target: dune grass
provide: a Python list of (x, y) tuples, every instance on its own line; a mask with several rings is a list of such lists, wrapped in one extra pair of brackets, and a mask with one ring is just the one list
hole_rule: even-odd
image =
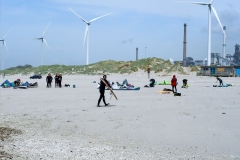
[(8, 75), (23, 74), (21, 75), (40, 74), (45, 75), (49, 73), (53, 74), (57, 73), (67, 75), (77, 75), (79, 74), (98, 75), (114, 73), (124, 74), (125, 73), (131, 73), (136, 72), (140, 70), (144, 70), (146, 72), (148, 68), (156, 73), (161, 72), (169, 73), (173, 72), (177, 72), (180, 74), (185, 74), (185, 73), (182, 67), (178, 64), (174, 64), (173, 66), (169, 60), (166, 61), (162, 59), (153, 57), (153, 58), (142, 59), (135, 61), (116, 61), (112, 60), (102, 61), (95, 63), (87, 65), (72, 65), (68, 66), (64, 65), (52, 65), (46, 66), (46, 65), (35, 67), (33, 67), (29, 65), (25, 65), (25, 67), (14, 67), (1, 71), (0, 72), (1, 75), (5, 74)]

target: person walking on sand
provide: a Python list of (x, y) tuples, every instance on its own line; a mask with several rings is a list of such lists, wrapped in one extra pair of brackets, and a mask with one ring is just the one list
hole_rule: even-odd
[(47, 88), (51, 88), (52, 79), (53, 79), (51, 75), (52, 74), (48, 74), (47, 78), (46, 76)]
[[(177, 87), (176, 89), (177, 83), (177, 79), (175, 75), (173, 75), (173, 77), (171, 81), (172, 89), (172, 91), (175, 93), (177, 93)], [(174, 88), (175, 88), (175, 92), (174, 92)]]
[(216, 84), (218, 80), (220, 84), (220, 87), (222, 85), (223, 87), (223, 83), (222, 79), (221, 79), (218, 77), (216, 77), (217, 81), (216, 80)]
[(105, 83), (103, 83), (105, 82), (110, 86), (111, 86), (107, 80), (107, 76), (105, 75), (103, 75), (103, 77), (104, 82), (103, 82), (101, 81), (100, 80), (100, 85), (99, 89), (100, 95), (98, 102), (98, 105), (96, 106), (100, 107), (100, 103), (102, 98), (103, 100), (103, 101), (105, 105), (106, 106), (110, 104), (108, 103), (106, 103), (105, 98), (105, 94), (104, 96), (105, 92), (105, 85), (106, 87)]

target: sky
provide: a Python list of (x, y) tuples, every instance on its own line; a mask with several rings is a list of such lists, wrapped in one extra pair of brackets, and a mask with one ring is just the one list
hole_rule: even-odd
[[(89, 64), (105, 60), (128, 61), (136, 59), (136, 48), (138, 47), (139, 58), (158, 57), (166, 60), (170, 58), (174, 60), (182, 60), (183, 50), (183, 24), (187, 23), (187, 56), (192, 57), (196, 60), (202, 60), (207, 58), (208, 30), (208, 7), (204, 6), (196, 5), (168, 0), (123, 0), (119, 1), (105, 0), (40, 0), (0, 0), (0, 38), (1, 40), (12, 27), (12, 29), (5, 39), (9, 53), (0, 43), (1, 65), (2, 63), (2, 53), (4, 53), (4, 68), (14, 67), (13, 66), (29, 64), (33, 66), (39, 66), (41, 63), (41, 41), (31, 39), (41, 37), (49, 22), (51, 22), (44, 36), (51, 50), (48, 49), (46, 45), (43, 45), (43, 65), (61, 64), (68, 65), (86, 65), (86, 46), (83, 45), (86, 24), (78, 17), (69, 10), (68, 7), (72, 9), (86, 20), (89, 21), (94, 18), (110, 13), (112, 14), (92, 22), (90, 26), (89, 55)], [(226, 33), (227, 37), (226, 44), (226, 54), (233, 54), (235, 50), (235, 44), (240, 44), (240, 17), (239, 12), (240, 0), (214, 0), (213, 5), (216, 10), (223, 25), (227, 28)], [(213, 13), (212, 14), (212, 53), (222, 53), (223, 34), (219, 25)], [(198, 0), (196, 1), (208, 2), (208, 0)], [(188, 1), (193, 2), (193, 0)]]

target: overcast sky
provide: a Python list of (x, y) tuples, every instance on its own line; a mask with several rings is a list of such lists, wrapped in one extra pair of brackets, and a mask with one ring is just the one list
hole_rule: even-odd
[[(67, 8), (70, 7), (87, 21), (110, 12), (114, 13), (91, 23), (90, 28), (89, 63), (92, 63), (105, 60), (125, 60), (123, 61), (135, 60), (136, 47), (139, 47), (139, 58), (149, 57), (156, 57), (166, 59), (182, 60), (183, 50), (183, 24), (187, 23), (187, 56), (193, 57), (196, 60), (202, 60), (207, 57), (208, 29), (208, 6), (203, 6), (176, 2), (169, 0), (123, 0), (119, 1), (109, 0), (40, 0), (0, 0), (0, 39), (2, 39), (12, 26), (13, 28), (5, 40), (9, 51), (9, 54), (4, 48), (4, 68), (20, 65), (29, 64), (35, 66), (39, 66), (41, 62), (41, 42), (36, 40), (30, 39), (40, 37), (50, 21), (51, 23), (45, 34), (45, 38), (51, 50), (51, 51), (44, 45), (43, 49), (44, 59), (44, 64), (49, 65), (53, 64), (80, 65), (86, 64), (86, 47), (83, 46), (84, 35), (86, 25)], [(239, 12), (240, 0), (215, 0), (213, 4), (219, 16), (223, 26), (227, 26), (227, 41), (226, 54), (233, 54), (235, 44), (240, 43), (240, 21)], [(223, 34), (219, 25), (215, 17), (212, 12), (212, 52), (217, 53), (222, 53)], [(197, 0), (200, 1), (209, 2), (205, 0)], [(2, 54), (2, 43), (0, 53)]]

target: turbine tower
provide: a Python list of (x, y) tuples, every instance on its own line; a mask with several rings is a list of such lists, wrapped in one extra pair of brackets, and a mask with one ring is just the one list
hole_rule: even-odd
[(195, 4), (199, 5), (208, 6), (208, 21), (209, 19), (208, 24), (208, 64), (207, 62), (208, 66), (210, 66), (211, 62), (211, 12), (212, 10), (222, 30), (225, 37), (226, 37), (225, 31), (224, 31), (221, 23), (217, 13), (212, 4), (214, 0), (212, 0), (208, 3), (204, 2), (186, 2), (188, 3)]
[(50, 25), (51, 21), (50, 21), (47, 26), (41, 37), (37, 38), (33, 38), (36, 40), (41, 40), (42, 44), (41, 42), (41, 65), (43, 65), (43, 43), (45, 43), (49, 50), (51, 50), (48, 45), (45, 39), (44, 40), (44, 36), (49, 25)]
[(5, 39), (11, 30), (13, 28), (11, 28), (4, 37), (4, 38), (0, 40), (3, 44), (2, 49), (2, 70), (4, 70), (4, 46), (8, 52), (8, 49), (5, 41)]
[(84, 19), (74, 11), (70, 8), (68, 9), (70, 10), (77, 16), (85, 23), (86, 23), (86, 26), (85, 33), (83, 46), (84, 45), (86, 40), (86, 43), (87, 47), (86, 45), (87, 51), (86, 63), (88, 66), (89, 62), (89, 26), (91, 23), (92, 22), (96, 20), (111, 14), (113, 13), (109, 13), (105, 15), (95, 18), (89, 21), (87, 21)]

